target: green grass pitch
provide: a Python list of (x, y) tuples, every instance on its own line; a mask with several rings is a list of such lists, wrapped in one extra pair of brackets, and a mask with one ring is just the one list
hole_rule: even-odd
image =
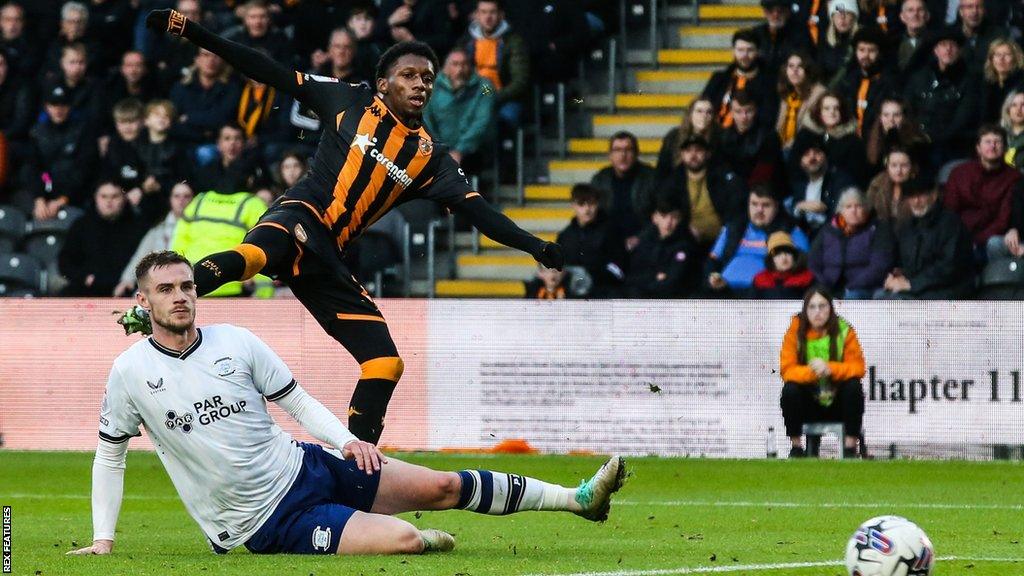
[[(12, 506), (13, 573), (32, 575), (259, 575), (263, 574), (334, 575), (455, 575), (594, 574), (630, 576), (719, 573), (761, 575), (845, 575), (840, 562), (847, 539), (861, 521), (878, 514), (903, 514), (923, 527), (936, 545), (937, 575), (1024, 575), (1024, 469), (1020, 463), (994, 462), (852, 461), (740, 461), (645, 458), (626, 459), (632, 476), (617, 497), (608, 523), (594, 524), (564, 513), (528, 513), (496, 518), (458, 511), (405, 516), (419, 527), (437, 527), (457, 534), (457, 550), (447, 555), (373, 557), (252, 556), (241, 548), (224, 557), (211, 554), (197, 525), (187, 515), (155, 454), (130, 451), (115, 554), (108, 557), (67, 557), (65, 551), (91, 541), (90, 490), (91, 453), (0, 452), (0, 504)], [(600, 457), (403, 454), (401, 458), (440, 469), (480, 468), (511, 471), (573, 486), (596, 470)]]

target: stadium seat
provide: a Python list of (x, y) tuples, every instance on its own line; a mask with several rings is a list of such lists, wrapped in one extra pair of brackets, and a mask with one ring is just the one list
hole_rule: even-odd
[(819, 457), (821, 437), (826, 434), (833, 434), (837, 439), (839, 445), (838, 458), (843, 459), (843, 450), (844, 432), (842, 422), (816, 422), (803, 424), (803, 432), (807, 439), (807, 455), (814, 457)]
[(8, 252), (13, 251), (24, 236), (26, 232), (26, 225), (27, 219), (24, 213), (16, 207), (7, 205), (0, 205), (0, 241), (6, 241), (6, 243), (0, 243), (0, 252)]
[(36, 259), (29, 255), (21, 253), (0, 254), (0, 283), (3, 283), (8, 291), (22, 289), (39, 292), (42, 288), (42, 277), (41, 268)]
[(52, 233), (31, 233), (24, 242), (24, 252), (35, 258), (47, 268), (50, 264), (55, 263), (63, 244), (63, 235)]
[(29, 298), (37, 296), (38, 292), (34, 290), (9, 285), (4, 283), (0, 283), (0, 298)]
[(34, 234), (45, 233), (66, 234), (73, 222), (79, 218), (84, 212), (82, 209), (71, 206), (65, 206), (59, 210), (55, 218), (47, 220), (33, 220), (30, 225), (30, 233)]

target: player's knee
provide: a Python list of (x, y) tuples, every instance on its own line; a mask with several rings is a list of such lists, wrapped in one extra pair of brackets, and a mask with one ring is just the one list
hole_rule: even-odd
[(361, 363), (361, 379), (381, 379), (393, 382), (398, 382), (404, 371), (404, 363), (400, 357), (395, 356), (393, 357), (380, 357)]
[(461, 479), (458, 473), (450, 472), (438, 473), (433, 480), (432, 498), (439, 509), (443, 509), (452, 508), (458, 503), (461, 491)]
[(401, 554), (419, 554), (423, 552), (424, 548), (424, 543), (420, 535), (420, 531), (413, 525), (406, 523), (394, 533), (393, 545), (395, 548), (394, 553)]

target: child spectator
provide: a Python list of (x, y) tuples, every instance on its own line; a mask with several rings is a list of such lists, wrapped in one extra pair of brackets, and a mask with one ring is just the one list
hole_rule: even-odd
[(755, 298), (766, 299), (789, 299), (800, 298), (814, 281), (814, 275), (807, 267), (804, 254), (796, 248), (790, 235), (785, 232), (779, 231), (773, 233), (768, 240), (768, 253), (765, 259), (765, 269), (754, 276), (753, 285)]
[(572, 189), (571, 194), (574, 216), (569, 225), (558, 234), (557, 241), (563, 248), (565, 255), (565, 265), (582, 267), (590, 276), (592, 283), (591, 291), (581, 296), (598, 298), (612, 296), (620, 285), (624, 277), (623, 269), (626, 259), (625, 250), (621, 238), (616, 234), (606, 213), (601, 207), (601, 191), (587, 184), (577, 184)]
[(542, 265), (538, 265), (537, 276), (532, 280), (525, 283), (525, 297), (529, 299), (552, 300), (565, 299), (569, 297), (568, 287), (566, 284), (567, 273), (563, 270), (551, 269), (547, 268)]
[(147, 131), (138, 143), (138, 153), (144, 167), (143, 191), (151, 194), (160, 191), (165, 193), (170, 190), (176, 181), (180, 181), (188, 174), (189, 166), (183, 146), (170, 137), (170, 130), (177, 113), (174, 106), (169, 100), (153, 100), (144, 109), (144, 125)]
[(678, 206), (664, 199), (660, 199), (651, 216), (652, 225), (644, 229), (640, 236), (639, 243), (630, 255), (629, 271), (626, 277), (626, 295), (632, 298), (678, 298), (691, 294), (699, 284), (701, 264), (698, 250), (685, 226), (681, 225), (682, 216)]

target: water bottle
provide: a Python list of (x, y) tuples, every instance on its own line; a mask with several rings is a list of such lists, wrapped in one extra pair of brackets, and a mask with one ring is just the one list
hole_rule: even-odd
[(831, 382), (828, 377), (823, 377), (819, 379), (819, 393), (818, 397), (820, 405), (826, 408), (830, 407), (832, 405), (834, 398), (834, 394)]
[(767, 458), (777, 458), (777, 448), (776, 435), (775, 430), (773, 426), (769, 426), (767, 434), (766, 443), (766, 454)]

